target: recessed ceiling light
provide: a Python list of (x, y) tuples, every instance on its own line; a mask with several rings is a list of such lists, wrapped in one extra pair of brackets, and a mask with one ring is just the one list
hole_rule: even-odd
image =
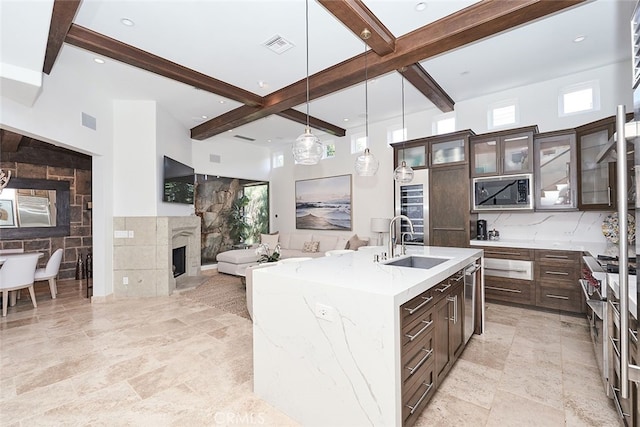
[(273, 141), (270, 139), (268, 139), (267, 142), (270, 143)]
[(258, 85), (260, 88), (264, 88), (266, 85), (266, 83), (264, 81), (260, 80), (259, 82), (258, 80)]
[(104, 64), (105, 62), (105, 60), (100, 58), (94, 58), (94, 62), (100, 64)]
[(584, 41), (586, 38), (586, 36), (582, 35), (575, 37), (573, 41), (576, 43), (578, 43)]
[(344, 118), (343, 120), (344, 122), (348, 122), (349, 120), (349, 118)]
[(127, 18), (122, 18), (120, 22), (124, 25), (127, 26), (131, 27), (135, 25), (135, 23), (131, 20)]
[(415, 9), (417, 11), (422, 11), (426, 9), (427, 7), (427, 6), (426, 2), (420, 2), (416, 4)]
[(209, 117), (206, 115), (202, 115), (201, 117), (202, 119), (206, 119)]
[(225, 102), (225, 100), (220, 100), (219, 102), (220, 104), (224, 104)]

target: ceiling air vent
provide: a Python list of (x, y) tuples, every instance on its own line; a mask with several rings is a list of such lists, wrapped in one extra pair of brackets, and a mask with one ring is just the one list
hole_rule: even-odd
[(235, 138), (237, 138), (248, 141), (255, 141), (255, 139), (253, 138), (248, 137), (240, 135), (234, 135)]
[(279, 35), (276, 35), (271, 38), (262, 44), (277, 54), (281, 54), (293, 47), (294, 45)]

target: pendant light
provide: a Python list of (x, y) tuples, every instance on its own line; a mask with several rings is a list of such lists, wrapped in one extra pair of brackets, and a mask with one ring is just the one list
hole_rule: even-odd
[(306, 112), (307, 118), (305, 132), (297, 138), (292, 147), (292, 152), (296, 163), (304, 165), (313, 165), (318, 163), (322, 157), (324, 149), (322, 144), (316, 136), (311, 133), (311, 129), (309, 123), (309, 40), (309, 19), (308, 0), (306, 0), (306, 4), (305, 8), (306, 14)]
[(402, 92), (402, 130), (403, 128), (402, 160), (401, 165), (397, 167), (394, 171), (394, 180), (399, 183), (408, 183), (412, 181), (414, 176), (414, 172), (412, 168), (406, 164), (405, 158), (405, 143), (406, 139), (405, 126), (405, 105), (404, 82), (404, 74), (403, 76), (404, 69), (401, 70)]
[[(364, 152), (356, 158), (355, 167), (356, 173), (360, 176), (371, 176), (375, 175), (379, 167), (379, 162), (371, 152), (369, 148), (365, 148)], [(367, 57), (367, 45), (365, 41), (365, 49), (364, 53), (365, 65), (365, 138), (368, 146), (369, 142), (368, 119), (368, 80)], [(366, 29), (361, 32), (361, 37), (365, 40), (369, 38), (371, 34), (369, 30)]]

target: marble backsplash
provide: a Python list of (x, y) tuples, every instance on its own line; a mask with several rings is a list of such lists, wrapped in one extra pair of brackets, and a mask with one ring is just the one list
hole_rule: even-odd
[(497, 229), (500, 234), (500, 239), (538, 241), (583, 242), (598, 242), (607, 243), (602, 231), (602, 224), (604, 220), (611, 212), (594, 212), (579, 211), (575, 212), (542, 212), (526, 213), (516, 212), (494, 213), (480, 213), (478, 218), (486, 220), (488, 230)]

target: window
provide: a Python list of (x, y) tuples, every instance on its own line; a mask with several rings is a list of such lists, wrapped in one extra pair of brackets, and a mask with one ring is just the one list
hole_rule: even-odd
[(407, 137), (406, 128), (404, 128), (400, 125), (389, 127), (387, 133), (387, 140), (389, 145), (393, 143), (406, 141)]
[(362, 134), (357, 134), (352, 136), (351, 139), (351, 153), (354, 154), (363, 152), (367, 147), (367, 138), (365, 134), (361, 133)]
[(331, 141), (328, 141), (323, 143), (323, 153), (322, 160), (335, 157), (335, 143)]
[(284, 166), (284, 155), (282, 151), (273, 153), (272, 158), (272, 168), (279, 168)]
[(434, 118), (432, 129), (432, 133), (435, 135), (439, 135), (454, 132), (456, 123), (455, 120), (455, 115), (451, 114), (444, 115), (440, 115)]
[(518, 114), (517, 101), (515, 100), (509, 100), (493, 104), (489, 107), (488, 116), (488, 128), (491, 129), (517, 124), (519, 120)]
[(598, 81), (591, 81), (565, 87), (561, 89), (558, 99), (558, 103), (559, 117), (590, 111), (596, 111), (600, 109), (600, 93)]

